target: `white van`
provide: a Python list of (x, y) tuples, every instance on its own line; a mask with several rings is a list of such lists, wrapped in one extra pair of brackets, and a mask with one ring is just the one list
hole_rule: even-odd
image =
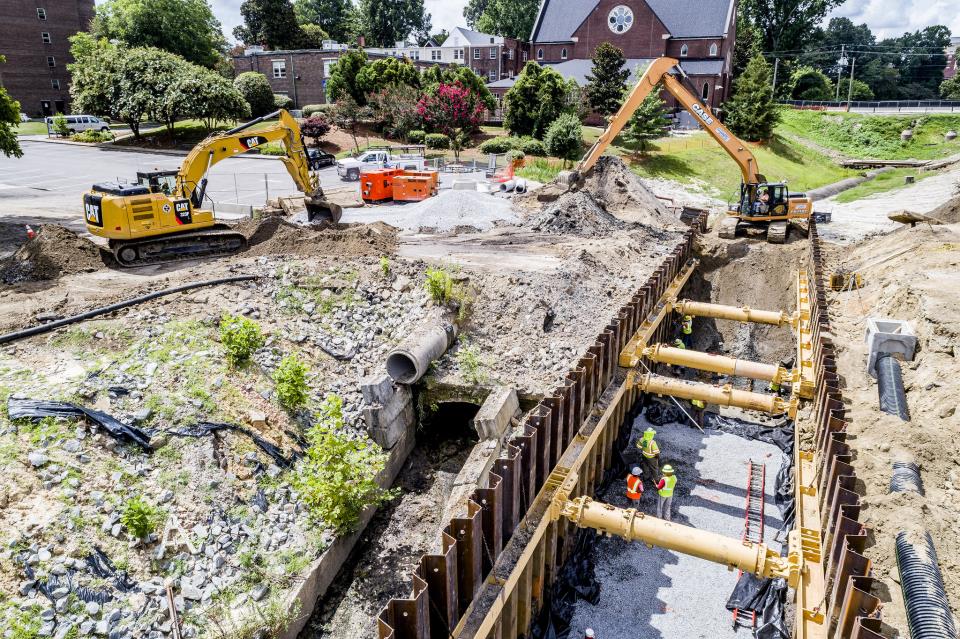
[[(77, 133), (88, 130), (109, 131), (109, 123), (95, 116), (83, 115), (70, 115), (65, 117), (66, 123), (70, 134)], [(48, 134), (55, 134), (55, 117), (46, 117), (45, 120), (47, 126)]]

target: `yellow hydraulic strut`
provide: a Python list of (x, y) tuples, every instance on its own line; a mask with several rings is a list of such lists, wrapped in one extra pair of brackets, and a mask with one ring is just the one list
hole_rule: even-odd
[(699, 400), (707, 403), (758, 411), (774, 415), (788, 413), (792, 418), (796, 415), (797, 405), (796, 400), (786, 401), (777, 396), (740, 390), (728, 385), (721, 387), (708, 384), (682, 380), (651, 374), (639, 374), (635, 371), (629, 371), (626, 383), (646, 392), (690, 400)]
[(671, 347), (664, 344), (659, 344), (644, 349), (643, 356), (655, 362), (681, 366), (722, 374), (780, 383), (791, 381), (791, 373), (782, 367), (722, 356), (691, 350)]
[(795, 325), (798, 320), (798, 314), (790, 315), (782, 311), (769, 311), (752, 309), (746, 306), (742, 307), (729, 306), (684, 300), (674, 303), (674, 310), (683, 315), (690, 315), (696, 317), (705, 317), (743, 322), (759, 323), (780, 326), (786, 326)]

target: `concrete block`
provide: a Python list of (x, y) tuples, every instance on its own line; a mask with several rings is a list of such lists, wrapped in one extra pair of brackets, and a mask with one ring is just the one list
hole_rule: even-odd
[(369, 405), (380, 404), (385, 403), (393, 394), (393, 383), (390, 377), (384, 372), (380, 375), (368, 377), (361, 381), (361, 390), (365, 403)]
[(903, 361), (913, 361), (918, 339), (907, 321), (885, 318), (867, 318), (867, 323), (865, 339), (868, 347), (868, 372), (876, 378), (876, 362), (879, 355), (884, 354), (893, 354)]
[(493, 389), (484, 402), (474, 419), (474, 426), (482, 439), (496, 439), (501, 437), (506, 431), (510, 425), (511, 419), (519, 409), (519, 401), (515, 389), (504, 386), (500, 386)]
[(444, 509), (444, 515), (441, 521), (446, 522), (455, 517), (466, 516), (468, 499), (476, 488), (486, 486), (488, 475), (502, 449), (502, 442), (496, 438), (479, 442), (474, 447), (454, 481), (452, 488)]
[(384, 449), (392, 449), (405, 431), (415, 425), (415, 415), (412, 391), (408, 386), (395, 386), (387, 375), (383, 376), (370, 380), (362, 385), (362, 391), (367, 405), (363, 410), (369, 436)]
[(473, 181), (461, 180), (455, 180), (452, 185), (452, 190), (457, 191), (477, 191), (477, 182)]

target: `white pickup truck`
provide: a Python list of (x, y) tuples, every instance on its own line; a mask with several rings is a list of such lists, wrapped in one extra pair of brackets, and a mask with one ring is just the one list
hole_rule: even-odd
[(393, 155), (386, 149), (367, 151), (354, 158), (345, 158), (337, 162), (337, 173), (343, 179), (354, 181), (359, 180), (361, 172), (365, 170), (384, 168), (397, 168), (420, 171), (424, 170), (424, 157), (420, 155)]

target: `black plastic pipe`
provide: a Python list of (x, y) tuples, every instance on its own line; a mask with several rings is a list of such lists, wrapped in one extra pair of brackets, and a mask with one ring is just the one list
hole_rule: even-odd
[(154, 292), (134, 298), (91, 310), (80, 314), (13, 332), (0, 335), (0, 345), (40, 334), (46, 333), (65, 326), (119, 310), (165, 296), (200, 288), (232, 283), (255, 280), (261, 277), (256, 275), (244, 275), (197, 282)]
[(890, 488), (890, 492), (914, 492), (924, 496), (925, 494), (919, 466), (912, 462), (895, 461), (893, 464), (893, 473), (891, 477)]
[(881, 411), (891, 415), (898, 416), (904, 421), (910, 421), (910, 416), (905, 394), (900, 363), (895, 357), (889, 354), (881, 354), (876, 361), (876, 366), (879, 395), (879, 403)]
[(908, 532), (899, 532), (896, 537), (895, 546), (897, 562), (911, 639), (957, 639), (957, 634), (935, 549), (930, 534), (926, 531), (919, 544), (911, 543)]

